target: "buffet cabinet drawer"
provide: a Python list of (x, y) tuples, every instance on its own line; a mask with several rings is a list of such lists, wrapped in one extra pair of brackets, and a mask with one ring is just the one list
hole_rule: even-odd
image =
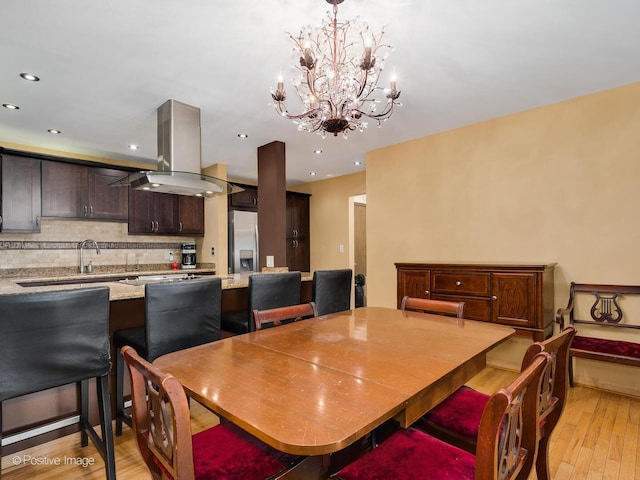
[(490, 294), (491, 278), (491, 274), (487, 273), (467, 273), (443, 272), (431, 271), (431, 290), (433, 294), (475, 295), (488, 297)]
[(472, 320), (486, 321), (488, 322), (492, 320), (492, 314), (491, 316), (492, 309), (491, 300), (486, 298), (443, 295), (432, 294), (429, 298), (436, 300), (459, 302), (464, 302), (464, 318)]

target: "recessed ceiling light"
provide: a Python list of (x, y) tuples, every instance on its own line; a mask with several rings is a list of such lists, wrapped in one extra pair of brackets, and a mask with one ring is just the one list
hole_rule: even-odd
[(207, 195), (211, 195), (215, 192), (209, 190), (207, 191), (206, 192)]
[(40, 78), (32, 74), (26, 73), (21, 73), (20, 76), (21, 77), (26, 80), (29, 81), (37, 82), (40, 81)]
[(11, 110), (18, 110), (20, 107), (16, 105), (12, 104), (4, 103), (3, 106), (4, 107)]
[(320, 154), (324, 153), (323, 152), (323, 151), (319, 149), (315, 149), (317, 150), (314, 150), (314, 153), (319, 155)]
[(151, 186), (154, 187), (158, 187), (161, 185), (157, 183), (152, 183)]
[(360, 161), (354, 161), (353, 164), (357, 166), (361, 165), (363, 163)]
[(138, 150), (140, 147), (139, 146), (134, 144), (130, 144), (129, 146), (128, 144), (128, 148), (132, 150)]
[(195, 196), (197, 197), (201, 197), (204, 195), (201, 193), (196, 193)]
[(244, 133), (239, 133), (237, 136), (242, 139), (244, 139), (248, 138), (248, 134)]
[(316, 174), (316, 172), (311, 172), (309, 173), (311, 176), (315, 176)]
[(61, 131), (56, 129), (48, 129), (48, 132), (52, 134), (61, 134)]
[(146, 191), (150, 190), (150, 187), (146, 186), (141, 188), (143, 189), (141, 190), (146, 190)]

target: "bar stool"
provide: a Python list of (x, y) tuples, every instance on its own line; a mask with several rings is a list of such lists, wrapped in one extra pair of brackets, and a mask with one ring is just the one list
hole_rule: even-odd
[[(29, 293), (10, 295), (0, 295), (0, 427), (2, 423), (2, 401), (76, 382), (80, 385), (80, 408), (81, 446), (87, 446), (89, 435), (104, 460), (107, 479), (115, 479), (115, 464), (108, 377), (111, 365), (109, 343), (109, 287), (92, 288)], [(91, 378), (96, 378), (97, 393), (102, 439), (88, 421), (89, 399), (88, 385)], [(3, 434), (0, 428), (0, 446)]]
[(298, 270), (294, 272), (268, 273), (253, 274), (249, 276), (248, 285), (248, 308), (242, 311), (225, 313), (222, 317), (222, 329), (237, 334), (247, 333), (256, 330), (252, 314), (253, 310), (263, 310), (300, 304), (301, 300), (301, 274)]
[(318, 315), (322, 315), (350, 309), (351, 295), (352, 273), (352, 269), (338, 269), (336, 270), (318, 270), (314, 272), (312, 287), (312, 299), (316, 304), (318, 311)]
[(131, 427), (131, 417), (124, 409), (124, 361), (120, 351), (123, 346), (129, 345), (138, 351), (143, 358), (150, 362), (165, 354), (220, 339), (221, 299), (221, 278), (217, 278), (186, 280), (174, 283), (146, 284), (145, 289), (145, 326), (141, 327), (118, 330), (113, 333), (113, 342), (116, 353), (116, 437), (121, 435), (123, 421)]

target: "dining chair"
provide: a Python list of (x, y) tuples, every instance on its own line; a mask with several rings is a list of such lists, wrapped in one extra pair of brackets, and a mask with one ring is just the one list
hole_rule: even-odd
[[(77, 289), (4, 295), (0, 295), (0, 446), (2, 442), (2, 401), (73, 383), (79, 384), (80, 389), (79, 422), (81, 430), (81, 447), (87, 446), (89, 435), (105, 463), (106, 478), (116, 479), (109, 387), (109, 373), (111, 368), (109, 334), (109, 287), (95, 287)], [(89, 382), (94, 379), (96, 384), (101, 436), (97, 433), (89, 419)]]
[(119, 350), (126, 345), (134, 347), (147, 360), (151, 362), (162, 355), (220, 339), (221, 297), (221, 279), (217, 277), (186, 280), (178, 282), (149, 284), (145, 285), (145, 326), (118, 330), (113, 333), (113, 342), (116, 354), (116, 437), (121, 435), (123, 422), (131, 427), (131, 417), (124, 408), (124, 362)]
[[(547, 480), (551, 478), (549, 470), (549, 443), (551, 435), (557, 424), (564, 408), (568, 386), (569, 349), (576, 332), (575, 328), (571, 327), (542, 342), (535, 342), (527, 349), (522, 362), (522, 371), (528, 366), (539, 352), (548, 352), (551, 360), (545, 374), (545, 382), (541, 383), (539, 419), (541, 431), (536, 462), (536, 472), (539, 480)], [(420, 419), (416, 424), (421, 430), (474, 454), (477, 445), (482, 412), (490, 397), (467, 386), (463, 386)]]
[(188, 402), (183, 387), (175, 377), (165, 374), (137, 354), (134, 348), (127, 346), (122, 348), (121, 353), (129, 370), (132, 382), (132, 408), (133, 426), (138, 447), (143, 458), (154, 479), (167, 478), (183, 480), (203, 479), (250, 480), (261, 480), (267, 478), (278, 478), (293, 468), (302, 458), (277, 451), (235, 426), (230, 422), (223, 422), (192, 436)]
[(488, 480), (526, 479), (535, 460), (538, 441), (538, 416), (540, 383), (550, 356), (545, 352), (540, 352), (509, 386), (496, 392), (489, 398), (482, 415), (475, 455), (430, 435), (414, 427), (399, 430), (373, 449), (335, 474), (330, 478), (346, 480), (365, 480), (400, 478), (404, 480), (440, 480), (446, 478)]
[(307, 303), (265, 310), (253, 310), (252, 313), (255, 327), (255, 331), (297, 321), (318, 316), (318, 312), (314, 302)]
[(299, 304), (301, 303), (301, 271), (294, 272), (262, 273), (250, 275), (248, 281), (248, 305), (246, 310), (234, 312), (225, 312), (222, 316), (222, 330), (236, 334), (241, 334), (254, 331), (255, 325), (252, 314), (253, 310), (263, 310)]
[(405, 296), (402, 300), (400, 309), (404, 311), (407, 310), (428, 313), (440, 314), (459, 318), (463, 318), (464, 302), (456, 302), (421, 298)]
[(312, 282), (312, 301), (315, 302), (318, 310), (318, 315), (322, 315), (350, 309), (351, 301), (352, 269), (337, 269), (335, 270), (315, 270)]

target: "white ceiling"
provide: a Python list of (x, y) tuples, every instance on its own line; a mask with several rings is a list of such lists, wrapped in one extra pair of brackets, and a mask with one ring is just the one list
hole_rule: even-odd
[[(288, 185), (356, 172), (366, 167), (353, 165), (369, 150), (504, 115), (640, 81), (640, 0), (346, 0), (339, 8), (339, 21), (360, 15), (376, 31), (387, 24), (385, 39), (396, 48), (387, 61), (386, 84), (391, 66), (396, 68), (403, 106), (379, 129), (372, 126), (363, 133), (353, 132), (347, 140), (298, 132), (293, 122), (280, 118), (268, 103), (280, 71), (288, 79), (291, 44), (285, 32), (297, 33), (303, 24), (318, 25), (331, 6), (324, 0), (0, 0), (0, 103), (18, 104), (21, 110), (0, 109), (0, 141), (156, 164), (156, 108), (171, 98), (199, 107), (202, 115), (202, 167), (226, 162), (231, 179), (257, 180), (256, 148), (275, 140), (286, 142)], [(26, 82), (18, 76), (24, 71), (40, 76), (41, 82)], [(300, 111), (290, 88), (289, 110)], [(132, 142), (142, 146), (136, 153), (127, 148)], [(49, 127), (63, 131), (60, 136), (47, 133)], [(249, 139), (238, 139), (239, 132), (248, 133)]]

